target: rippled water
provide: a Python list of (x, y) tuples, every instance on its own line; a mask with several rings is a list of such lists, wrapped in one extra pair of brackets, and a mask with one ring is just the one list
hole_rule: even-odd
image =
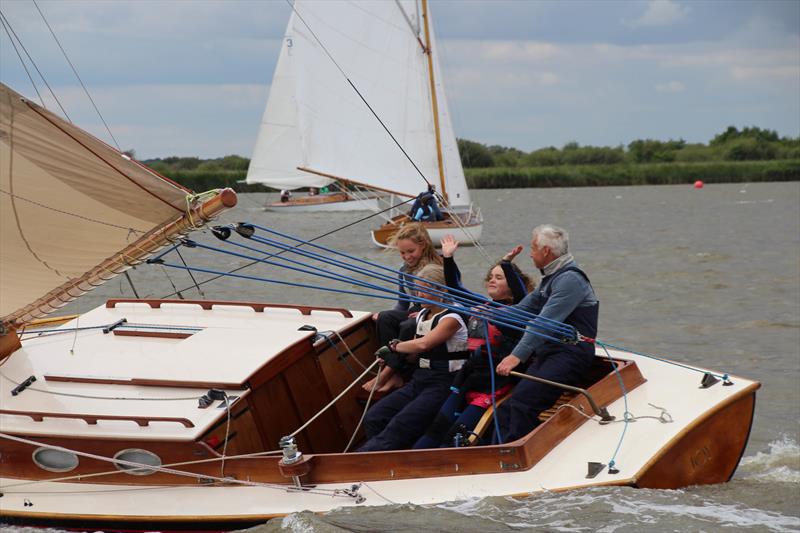
[[(473, 192), (486, 217), (483, 250), (495, 259), (515, 244), (529, 244), (531, 227), (547, 221), (570, 230), (571, 250), (589, 275), (601, 301), (599, 339), (762, 381), (749, 445), (734, 479), (727, 484), (672, 491), (605, 488), (534, 496), (524, 499), (489, 498), (429, 507), (401, 505), (340, 510), (321, 516), (303, 512), (257, 527), (252, 531), (506, 531), (519, 530), (624, 532), (643, 531), (800, 531), (800, 250), (800, 183), (710, 185), (699, 191), (687, 186), (661, 186), (567, 189), (486, 190)], [(231, 279), (202, 286), (206, 297), (320, 304), (374, 310), (388, 307), (388, 303), (352, 296)], [(238, 208), (224, 219), (259, 223), (308, 239), (354, 220), (353, 214), (295, 215), (265, 213), (260, 207), (267, 195), (242, 195)], [(367, 232), (374, 219), (317, 241), (348, 253), (392, 266), (400, 266), (396, 255), (372, 249)], [(160, 297), (191, 284), (185, 272), (170, 270), (170, 283), (161, 267), (141, 266), (130, 274), (141, 296)], [(456, 255), (467, 285), (477, 290), (488, 263), (478, 248), (462, 248)], [(132, 293), (124, 278), (118, 278), (64, 311), (86, 310), (112, 296)], [(185, 251), (184, 256), (189, 264), (228, 270), (245, 262), (239, 259)], [(309, 276), (273, 267), (243, 270), (247, 274), (305, 282)], [(517, 260), (529, 273), (534, 270), (526, 256)], [(197, 297), (196, 289), (184, 291), (187, 298)]]

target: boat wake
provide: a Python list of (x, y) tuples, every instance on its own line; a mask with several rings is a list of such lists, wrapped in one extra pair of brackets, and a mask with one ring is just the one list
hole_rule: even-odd
[(800, 484), (800, 444), (788, 435), (783, 435), (780, 439), (770, 442), (768, 452), (759, 452), (754, 455), (743, 457), (737, 472), (737, 478), (774, 483), (774, 482)]

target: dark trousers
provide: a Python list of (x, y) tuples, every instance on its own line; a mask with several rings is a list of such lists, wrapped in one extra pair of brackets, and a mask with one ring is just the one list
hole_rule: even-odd
[[(554, 404), (564, 391), (560, 388), (528, 380), (522, 379), (513, 390), (509, 399), (498, 408), (495, 421), (499, 424), (500, 434), (504, 443), (516, 440), (526, 435), (540, 424), (539, 415)], [(569, 352), (560, 352), (544, 357), (536, 357), (526, 373), (530, 375), (573, 386), (579, 386), (591, 368), (593, 356), (587, 355), (579, 355)]]
[(433, 422), (428, 428), (424, 435), (417, 440), (412, 448), (418, 449), (444, 447), (451, 447), (455, 446), (453, 439), (459, 428), (463, 425), (467, 431), (472, 431), (487, 409), (474, 405), (466, 405), (465, 392), (451, 393), (437, 414)]
[(392, 392), (369, 409), (364, 420), (364, 428), (368, 441), (357, 451), (373, 451), (407, 449), (422, 435), (431, 423), (450, 392), (449, 388), (454, 376), (451, 372), (428, 369), (417, 369), (408, 383), (401, 388)]
[(386, 346), (392, 339), (406, 340), (410, 340), (414, 338), (416, 331), (416, 320), (408, 317), (410, 311), (389, 310), (379, 312), (376, 324), (377, 333), (380, 346)]

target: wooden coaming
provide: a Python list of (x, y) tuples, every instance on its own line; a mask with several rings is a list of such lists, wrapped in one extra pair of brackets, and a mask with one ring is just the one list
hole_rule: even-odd
[[(510, 472), (530, 469), (556, 445), (588, 420), (573, 409), (562, 409), (526, 437), (504, 445), (461, 448), (354, 453), (313, 453), (308, 430), (298, 434), (298, 447), (307, 456), (311, 471), (303, 477), (304, 483), (352, 482)], [(247, 404), (262, 441), (268, 445), (295, 429), (307, 419), (300, 416), (301, 407), (280, 375), (247, 396)], [(33, 439), (64, 447), (110, 457), (123, 448), (142, 448), (156, 453), (167, 464), (214, 457), (215, 452), (204, 443), (184, 444), (157, 442), (102, 441), (71, 439)], [(245, 480), (274, 483), (290, 483), (280, 472), (277, 455), (269, 457), (226, 458), (224, 475)], [(3, 462), (15, 467), (4, 475), (29, 479), (52, 479), (63, 476), (40, 470), (30, 459), (31, 447), (13, 442), (16, 453), (3, 455)], [(198, 479), (157, 472), (147, 476), (117, 475), (103, 476), (103, 482), (137, 485), (170, 484), (198, 484)], [(617, 376), (612, 373), (607, 375), (588, 389), (599, 405), (607, 405), (622, 396)], [(619, 370), (627, 391), (632, 390), (645, 381), (634, 362), (628, 362)], [(115, 470), (110, 463), (82, 458), (80, 467), (67, 475), (95, 473)], [(180, 466), (181, 470), (209, 476), (221, 476), (220, 463), (216, 461)], [(320, 417), (328, 427), (314, 435), (326, 439), (325, 433), (336, 420), (335, 412)], [(569, 403), (589, 413), (588, 402), (581, 395)], [(317, 401), (325, 404), (328, 392), (316, 396)], [(247, 420), (236, 431), (247, 430)], [(219, 424), (209, 433), (219, 435)], [(304, 365), (296, 369), (307, 371), (312, 368)], [(279, 431), (276, 426), (290, 429)]]
[(352, 318), (350, 311), (344, 308), (340, 308), (316, 306), (306, 306), (300, 305), (233, 301), (205, 300), (156, 299), (117, 298), (115, 299), (109, 299), (106, 304), (106, 308), (115, 308), (117, 304), (124, 303), (141, 303), (149, 305), (152, 309), (158, 309), (165, 304), (196, 305), (205, 310), (212, 310), (214, 306), (236, 306), (249, 307), (258, 312), (264, 312), (264, 310), (269, 308), (280, 309), (294, 309), (299, 311), (304, 315), (310, 315), (312, 311), (327, 311), (339, 313), (346, 318)]

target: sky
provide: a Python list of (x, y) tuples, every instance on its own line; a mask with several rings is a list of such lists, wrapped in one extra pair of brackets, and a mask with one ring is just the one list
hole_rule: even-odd
[[(626, 145), (636, 139), (679, 139), (705, 143), (729, 126), (755, 126), (776, 130), (781, 136), (800, 137), (800, 2), (760, 0), (536, 1), (430, 0), (455, 135), (487, 144), (510, 146), (526, 151), (573, 142), (583, 145), (606, 146)], [(123, 150), (134, 149), (139, 160), (174, 155), (210, 158), (233, 154), (251, 156), (290, 10), (285, 0), (122, 0), (110, 1), (36, 0)], [(0, 0), (0, 10), (74, 122), (108, 142), (112, 142), (60, 51), (32, 0)], [(39, 101), (5, 31), (0, 34), (0, 80), (20, 93)], [(37, 74), (33, 73), (48, 108), (59, 111)]]

